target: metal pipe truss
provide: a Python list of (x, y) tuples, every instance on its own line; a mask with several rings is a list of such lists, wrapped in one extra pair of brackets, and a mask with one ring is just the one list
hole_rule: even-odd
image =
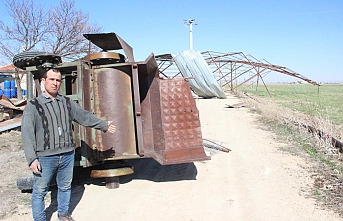
[[(228, 90), (234, 91), (241, 85), (249, 83), (258, 85), (261, 80), (268, 91), (263, 78), (271, 72), (276, 72), (297, 78), (314, 85), (320, 86), (318, 83), (286, 67), (272, 64), (265, 59), (259, 60), (251, 55), (246, 55), (241, 52), (224, 53), (208, 51), (201, 53), (209, 66), (215, 78), (222, 87), (229, 88)], [(170, 54), (156, 56), (156, 59), (160, 73), (164, 78), (173, 78), (181, 75), (180, 71), (176, 67)]]

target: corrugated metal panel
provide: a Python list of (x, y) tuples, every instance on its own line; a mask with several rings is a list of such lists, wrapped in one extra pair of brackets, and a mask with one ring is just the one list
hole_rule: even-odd
[(198, 96), (207, 98), (211, 97), (226, 98), (225, 94), (216, 80), (213, 76), (208, 66), (200, 52), (193, 50), (186, 50), (172, 55), (174, 60), (177, 66), (185, 78), (195, 78), (188, 80), (192, 89)]

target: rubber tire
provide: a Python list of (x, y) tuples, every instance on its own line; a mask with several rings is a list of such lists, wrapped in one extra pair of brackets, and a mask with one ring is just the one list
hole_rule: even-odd
[(33, 178), (32, 176), (30, 177), (22, 177), (17, 179), (17, 187), (18, 189), (23, 191), (28, 190), (32, 190), (33, 186)]
[(54, 64), (58, 64), (62, 62), (61, 57), (57, 55), (53, 54), (50, 54), (46, 52), (39, 52), (27, 51), (29, 52), (24, 52), (17, 54), (13, 57), (13, 62), (14, 66), (21, 69), (25, 69), (26, 67), (33, 66), (38, 66), (42, 65), (47, 62)]
[[(29, 177), (24, 177), (18, 178), (16, 182), (17, 184), (17, 188), (22, 191), (28, 191), (33, 189), (33, 176)], [(50, 183), (50, 187), (56, 185), (56, 181), (55, 177), (53, 177)]]

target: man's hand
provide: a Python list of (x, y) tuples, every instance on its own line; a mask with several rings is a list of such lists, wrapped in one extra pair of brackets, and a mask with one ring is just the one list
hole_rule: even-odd
[(116, 127), (111, 123), (114, 121), (108, 121), (108, 127), (107, 131), (111, 133), (115, 133), (116, 131)]
[(30, 168), (32, 172), (36, 174), (40, 174), (41, 168), (40, 162), (37, 160), (33, 161), (30, 165)]

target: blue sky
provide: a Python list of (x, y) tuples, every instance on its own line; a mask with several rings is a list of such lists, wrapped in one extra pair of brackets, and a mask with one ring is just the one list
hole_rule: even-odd
[[(232, 52), (242, 52), (253, 56), (258, 59), (265, 59), (273, 64), (285, 66), (290, 69), (313, 80), (320, 82), (336, 81), (343, 82), (343, 0), (308, 0), (288, 1), (290, 0), (231, 1), (225, 0), (201, 1), (162, 1), (152, 0), (120, 1), (112, 0), (90, 1), (75, 0), (76, 7), (89, 14), (90, 23), (95, 23), (102, 27), (104, 32), (115, 32), (133, 47), (136, 61), (145, 60), (153, 51), (154, 55), (180, 52), (189, 48), (189, 27), (182, 22), (186, 19), (194, 19), (197, 25), (193, 26), (193, 49), (200, 51), (212, 51), (225, 53)], [(267, 76), (267, 81), (296, 80), (275, 72)], [(57, 0), (48, 1), (36, 0), (46, 6), (59, 4)], [(1, 7), (0, 11), (2, 18), (5, 8)]]

